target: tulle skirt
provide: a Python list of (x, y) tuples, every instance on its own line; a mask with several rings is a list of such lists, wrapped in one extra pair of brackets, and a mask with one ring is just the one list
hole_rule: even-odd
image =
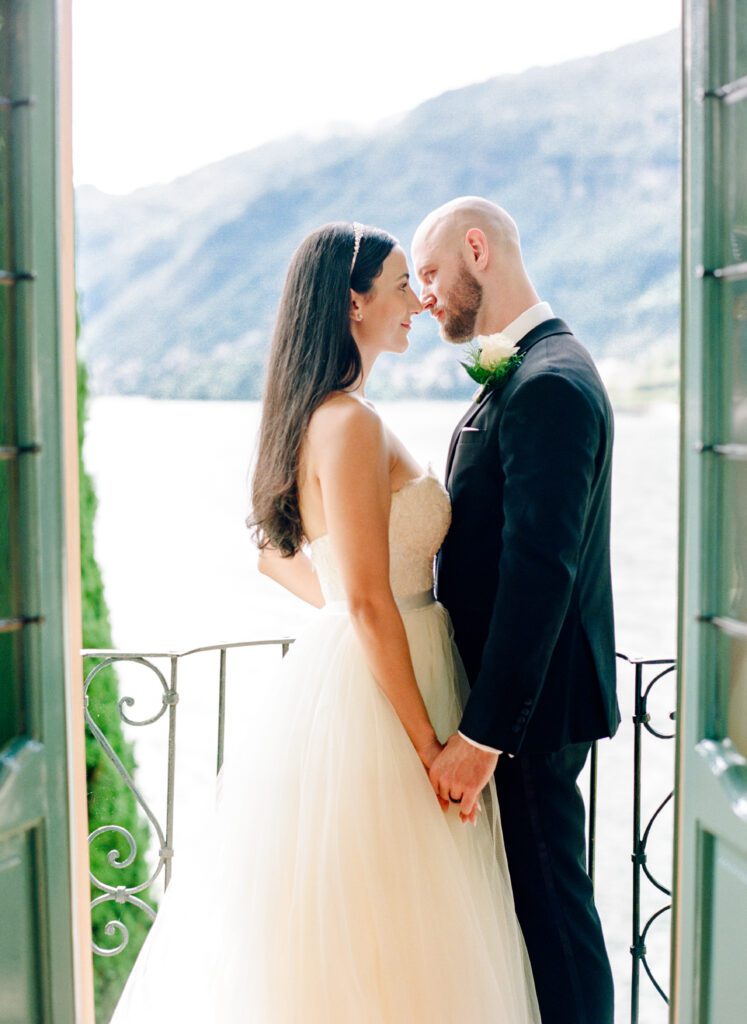
[[(321, 611), (291, 649), (274, 678), (264, 688), (260, 706), (242, 728), (244, 740), (227, 759), (219, 775), (214, 818), (205, 824), (204, 839), (186, 854), (167, 891), (113, 1017), (114, 1024), (161, 1024), (164, 1020), (238, 1024), (539, 1024), (539, 1015), (525, 947), (515, 915), (493, 787), (485, 792), (476, 826), (461, 823), (456, 806), (441, 810), (423, 767), (397, 717), (371, 675), (347, 613), (339, 607)], [(447, 613), (440, 604), (402, 611), (417, 679), (437, 733), (443, 741), (458, 727), (464, 679)]]

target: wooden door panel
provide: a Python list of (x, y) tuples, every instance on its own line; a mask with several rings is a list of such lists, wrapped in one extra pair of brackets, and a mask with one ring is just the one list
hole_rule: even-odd
[[(81, 929), (78, 908), (89, 893), (83, 857), (73, 851), (71, 806), (75, 803), (78, 824), (84, 796), (80, 685), (73, 682), (80, 641), (70, 623), (79, 621), (79, 568), (76, 558), (78, 522), (70, 512), (77, 502), (77, 458), (74, 407), (74, 294), (72, 268), (72, 181), (61, 157), (69, 139), (69, 106), (61, 113), (62, 97), (70, 96), (62, 55), (68, 42), (69, 0), (0, 0), (0, 431), (0, 1024), (78, 1023), (92, 1019), (90, 986), (80, 982), (90, 961), (79, 954), (82, 941), (88, 947), (91, 931)], [(73, 739), (80, 752), (74, 764), (70, 744)], [(74, 768), (81, 783), (71, 787)]]
[(38, 907), (38, 895), (35, 889), (39, 876), (36, 853), (39, 844), (36, 829), (6, 837), (0, 844), (0, 904), (3, 916), (0, 931), (0, 1019), (6, 1024), (34, 1024), (42, 1019), (42, 1002), (39, 983), (44, 970), (40, 955)]
[(747, 968), (744, 934), (747, 913), (747, 171), (747, 5), (743, 0), (689, 0), (685, 5), (684, 57), (682, 375), (682, 492), (680, 526), (680, 671), (675, 918), (673, 1024), (742, 1024), (747, 1018)]
[(708, 930), (709, 934), (707, 974), (710, 980), (707, 990), (706, 1008), (707, 1016), (705, 1024), (743, 1024), (747, 1013), (747, 967), (744, 930), (747, 919), (747, 854), (718, 836), (710, 836), (709, 840), (713, 847), (713, 854), (709, 861), (713, 871), (703, 887), (712, 892), (711, 915)]

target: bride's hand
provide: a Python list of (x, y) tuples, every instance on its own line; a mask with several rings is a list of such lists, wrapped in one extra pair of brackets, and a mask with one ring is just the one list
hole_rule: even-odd
[[(430, 780), (430, 769), (432, 764), (444, 749), (444, 744), (440, 743), (434, 733), (433, 736), (424, 744), (416, 749), (421, 761)], [(443, 811), (449, 808), (449, 801), (442, 798), (434, 786), (434, 791)]]

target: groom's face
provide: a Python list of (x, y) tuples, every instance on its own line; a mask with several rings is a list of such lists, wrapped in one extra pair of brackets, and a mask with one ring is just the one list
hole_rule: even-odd
[(450, 259), (448, 254), (438, 252), (438, 246), (425, 244), (422, 252), (413, 250), (417, 275), (422, 283), (420, 298), (424, 308), (428, 310), (439, 323), (441, 337), (446, 341), (458, 344), (474, 338), (476, 323), (483, 297), (483, 291), (479, 282), (471, 275), (461, 253), (452, 253)]

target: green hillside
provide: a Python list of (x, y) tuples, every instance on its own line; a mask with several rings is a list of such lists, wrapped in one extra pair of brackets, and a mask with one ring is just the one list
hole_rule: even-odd
[[(290, 139), (216, 163), (172, 183), (113, 198), (88, 187), (78, 189), (79, 275), (84, 321), (83, 347), (95, 392), (195, 398), (256, 398), (260, 394), (263, 363), (284, 271), (292, 251), (306, 232), (328, 220), (353, 219), (379, 224), (396, 234), (407, 248), (416, 223), (430, 209), (457, 194), (480, 193), (506, 206), (520, 224), (528, 268), (543, 295), (597, 357), (627, 369), (639, 366), (644, 377), (673, 371), (677, 344), (679, 228), (679, 34), (671, 33), (606, 54), (491, 80), (439, 96), (376, 132), (317, 141)], [(452, 349), (438, 340), (434, 324), (424, 317), (417, 320), (407, 358), (386, 357), (377, 368), (372, 395), (464, 396), (473, 390)]]

